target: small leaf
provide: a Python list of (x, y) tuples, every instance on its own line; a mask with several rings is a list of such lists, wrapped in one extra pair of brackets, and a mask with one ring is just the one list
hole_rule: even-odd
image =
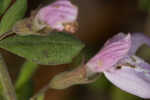
[(11, 2), (11, 0), (0, 0), (0, 16), (3, 14), (8, 7)]
[(27, 0), (16, 0), (16, 1), (12, 6), (12, 8), (11, 6), (1, 20), (0, 27), (0, 34), (4, 34), (5, 32), (9, 31), (16, 22), (18, 20), (22, 18), (23, 17), (26, 10), (27, 4)]
[(62, 64), (69, 63), (72, 61), (73, 57), (77, 56), (78, 54), (84, 46), (84, 44), (79, 40), (73, 36), (68, 34), (62, 33), (51, 33), (51, 35), (43, 37), (44, 36), (31, 36), (33, 35), (27, 36), (16, 36), (7, 38), (1, 41), (0, 42), (0, 47), (9, 51), (20, 56), (25, 58), (30, 61), (36, 62), (37, 64), (52, 65)]

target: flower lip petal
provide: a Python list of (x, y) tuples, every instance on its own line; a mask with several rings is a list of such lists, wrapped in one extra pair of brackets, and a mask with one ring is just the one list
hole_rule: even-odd
[(113, 70), (105, 71), (104, 73), (108, 80), (109, 80), (115, 85), (121, 89), (125, 91), (140, 97), (143, 98), (150, 98), (150, 91), (149, 93), (150, 87), (150, 77), (148, 77), (145, 73), (141, 72), (139, 72), (133, 68), (129, 67), (122, 67), (122, 68), (117, 70)]
[[(102, 72), (109, 69), (114, 65), (127, 54), (129, 49), (130, 49), (131, 42), (131, 38), (130, 34), (126, 35), (128, 36), (124, 35), (124, 37), (122, 34), (120, 38), (120, 35), (118, 35), (114, 36), (112, 39), (108, 40), (102, 49), (91, 59), (90, 59), (86, 65), (87, 65), (90, 70), (91, 68), (91, 71), (96, 72)], [(119, 36), (119, 38), (117, 37)]]

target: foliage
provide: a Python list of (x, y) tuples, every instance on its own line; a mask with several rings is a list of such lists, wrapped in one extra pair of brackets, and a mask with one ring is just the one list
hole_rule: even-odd
[(9, 51), (20, 56), (25, 58), (30, 61), (33, 61), (39, 64), (50, 65), (56, 65), (61, 64), (70, 63), (75, 56), (77, 56), (80, 51), (84, 46), (84, 44), (79, 40), (73, 36), (69, 35), (70, 34), (60, 33), (51, 33), (51, 35), (43, 37), (41, 36), (16, 36), (7, 38), (1, 41), (0, 42), (0, 47)]

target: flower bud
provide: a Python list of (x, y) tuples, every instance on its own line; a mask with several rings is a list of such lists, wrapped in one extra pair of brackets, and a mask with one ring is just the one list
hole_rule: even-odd
[(64, 31), (72, 33), (74, 33), (77, 29), (78, 24), (76, 20), (77, 20), (78, 10), (79, 9), (68, 0), (57, 0), (57, 1), (45, 7), (41, 8), (37, 14), (36, 15), (34, 19), (33, 23), (35, 30), (40, 30), (46, 27), (47, 27), (51, 30)]
[(93, 81), (97, 80), (97, 78), (99, 75), (89, 79), (89, 77), (87, 75), (87, 70), (85, 66), (80, 66), (80, 67), (75, 69), (71, 71), (66, 71), (59, 74), (54, 77), (50, 82), (49, 87), (55, 89), (64, 89), (74, 85), (81, 84), (85, 84), (95, 82)]

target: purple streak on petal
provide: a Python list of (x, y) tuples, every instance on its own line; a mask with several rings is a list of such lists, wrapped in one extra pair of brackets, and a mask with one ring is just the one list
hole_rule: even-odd
[(132, 45), (131, 43), (131, 48), (129, 52), (129, 55), (134, 55), (139, 47), (144, 44), (146, 44), (150, 46), (150, 37), (147, 36), (142, 33), (134, 33), (131, 35)]
[(145, 69), (146, 70), (150, 70), (150, 64), (149, 64), (139, 57), (134, 55), (130, 56), (127, 56), (120, 60), (117, 64), (120, 65), (127, 63), (128, 63), (132, 65), (137, 67), (138, 68)]
[(139, 72), (143, 72), (148, 75), (149, 74), (150, 76), (150, 64), (149, 64), (139, 57), (134, 55), (132, 56), (127, 56), (120, 60), (116, 65), (129, 65), (129, 64), (134, 67), (136, 67), (134, 69)]
[[(126, 35), (128, 36), (125, 35), (121, 37), (120, 36), (120, 35), (117, 35), (113, 37), (112, 39), (108, 40), (104, 46), (93, 58), (89, 60), (87, 64), (86, 64), (91, 71), (96, 72), (102, 72), (108, 69), (118, 62), (121, 59), (125, 56), (130, 48), (131, 41), (130, 38), (130, 34)], [(117, 36), (118, 36), (120, 37), (118, 38)]]
[(125, 91), (140, 97), (143, 98), (150, 98), (150, 77), (143, 72), (139, 72), (137, 71), (133, 68), (124, 66), (125, 67), (123, 67), (120, 69), (114, 69), (111, 71), (112, 70), (106, 71), (104, 73), (108, 80), (109, 80), (115, 85), (121, 89)]

